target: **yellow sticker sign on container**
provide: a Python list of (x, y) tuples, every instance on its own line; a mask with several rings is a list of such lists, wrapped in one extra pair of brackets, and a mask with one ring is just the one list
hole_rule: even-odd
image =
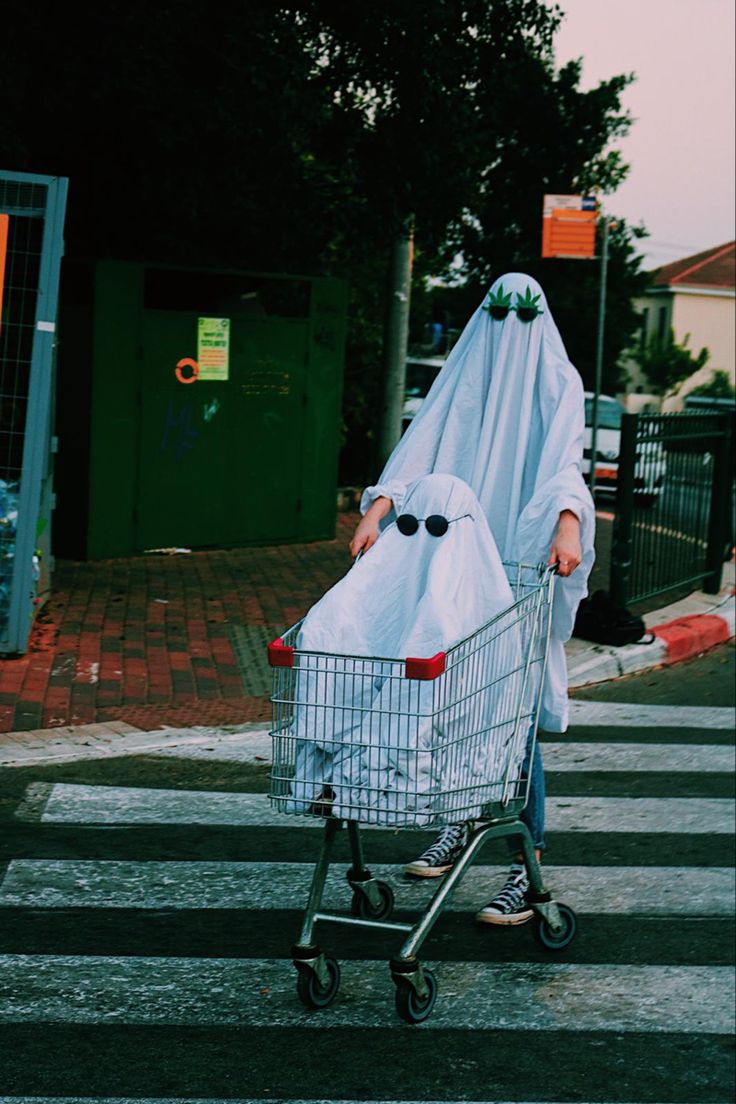
[(198, 372), (197, 377), (198, 381), (227, 381), (229, 377), (229, 349), (230, 319), (224, 318), (198, 317), (198, 353), (197, 358)]

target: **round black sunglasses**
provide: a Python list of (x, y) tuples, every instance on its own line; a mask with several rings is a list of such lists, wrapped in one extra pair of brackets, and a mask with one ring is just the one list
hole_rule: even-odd
[(396, 522), (397, 527), (404, 536), (412, 536), (418, 531), (420, 523), (423, 521), (429, 534), (435, 537), (441, 537), (447, 532), (449, 525), (472, 515), (466, 514), (454, 519), (449, 520), (441, 515), (431, 515), (425, 519), (419, 519), (410, 514), (402, 514), (397, 517)]

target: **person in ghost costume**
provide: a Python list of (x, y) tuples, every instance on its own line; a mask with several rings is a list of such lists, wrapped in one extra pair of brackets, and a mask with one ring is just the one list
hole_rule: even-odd
[[(295, 770), (281, 810), (292, 813), (324, 812), (363, 823), (399, 826), (445, 823), (456, 812), (478, 817), (484, 804), (499, 797), (507, 764), (512, 761), (512, 777), (518, 777), (525, 752), (526, 730), (515, 722), (523, 681), (522, 642), (511, 609), (515, 600), (479, 500), (462, 480), (449, 475), (431, 474), (416, 481), (406, 492), (401, 515), (385, 529), (380, 539), (307, 614), (295, 643), (300, 653), (318, 653), (319, 663), (306, 663), (296, 673), (293, 720), (289, 739), (295, 741)], [(395, 666), (376, 661), (363, 676), (357, 663), (346, 668), (339, 656), (399, 658), (432, 656), (459, 643), (492, 619), (499, 641), (487, 661), (487, 685), (464, 686), (471, 674), (478, 680), (479, 662), (449, 671), (439, 700), (433, 682), (396, 677)]]
[[(587, 580), (594, 561), (594, 505), (581, 473), (584, 433), (584, 397), (581, 379), (569, 360), (540, 284), (526, 274), (510, 273), (499, 278), (467, 324), (412, 423), (390, 457), (377, 484), (366, 489), (360, 506), (364, 515), (350, 544), (352, 555), (371, 547), (385, 523), (402, 510), (407, 484), (429, 472), (450, 472), (466, 481), (480, 500), (503, 560), (556, 564), (558, 569), (552, 615), (551, 638), (540, 723), (548, 731), (565, 732), (568, 722), (567, 673), (563, 643), (571, 636), (576, 609), (587, 592)], [(532, 917), (525, 905), (526, 872), (517, 853), (504, 889), (477, 917), (490, 923), (520, 923)], [(413, 875), (436, 876), (449, 869), (466, 844), (468, 825), (451, 825), (428, 851), (405, 869)], [(539, 854), (543, 847), (543, 774), (537, 744), (525, 817)]]

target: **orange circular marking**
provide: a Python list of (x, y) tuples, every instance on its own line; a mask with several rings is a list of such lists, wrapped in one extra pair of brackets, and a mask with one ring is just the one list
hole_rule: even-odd
[[(178, 381), (183, 384), (193, 384), (197, 379), (199, 370), (197, 361), (191, 358), (183, 358), (176, 364), (175, 374)], [(183, 368), (188, 368), (192, 370), (191, 376), (185, 376), (181, 373)]]

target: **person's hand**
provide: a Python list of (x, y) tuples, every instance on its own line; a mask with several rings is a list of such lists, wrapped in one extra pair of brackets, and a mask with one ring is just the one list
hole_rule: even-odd
[(561, 513), (556, 533), (551, 547), (548, 565), (558, 564), (558, 575), (565, 577), (571, 575), (580, 564), (582, 557), (582, 551), (580, 539), (580, 524), (576, 515), (566, 510)]
[(373, 516), (368, 513), (361, 519), (349, 544), (350, 553), (354, 559), (360, 552), (366, 553), (375, 543), (379, 539), (380, 532), (378, 520)]
[(380, 522), (390, 511), (394, 507), (391, 499), (381, 496), (375, 500), (359, 523), (349, 544), (350, 552), (354, 559), (361, 552), (366, 553), (378, 540), (380, 533)]

